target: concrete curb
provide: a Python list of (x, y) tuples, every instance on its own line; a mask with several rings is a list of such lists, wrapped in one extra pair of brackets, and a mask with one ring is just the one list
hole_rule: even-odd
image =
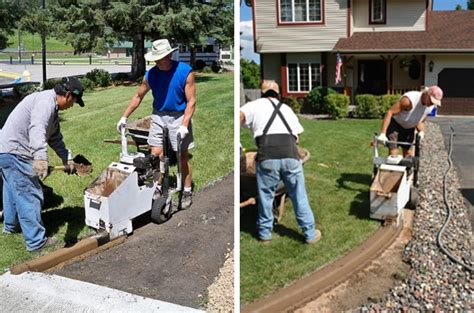
[(66, 278), (59, 276), (33, 272), (27, 272), (20, 275), (12, 275), (8, 272), (0, 276), (0, 295), (1, 311), (8, 312), (205, 312), (200, 310), (135, 295), (110, 288)]

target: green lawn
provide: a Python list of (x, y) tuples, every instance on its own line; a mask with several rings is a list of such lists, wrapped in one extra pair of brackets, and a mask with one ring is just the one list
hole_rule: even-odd
[[(129, 101), (138, 87), (125, 87), (121, 86), (88, 93), (83, 97), (86, 105), (83, 109), (77, 105), (66, 111), (61, 112), (61, 129), (67, 146), (72, 150), (74, 155), (80, 153), (84, 155), (93, 163), (94, 173), (88, 177), (68, 176), (60, 172), (53, 173), (45, 180), (45, 184), (54, 188), (54, 196), (48, 202), (42, 216), (49, 236), (53, 235), (64, 241), (73, 241), (89, 232), (84, 223), (83, 191), (112, 161), (119, 161), (120, 145), (103, 143), (103, 139), (120, 139), (116, 129), (116, 124)], [(228, 73), (219, 75), (207, 74), (197, 74), (197, 106), (193, 121), (193, 128), (196, 146), (191, 152), (192, 156), (191, 162), (193, 171), (194, 190), (198, 190), (230, 172), (233, 168), (233, 75)], [(29, 259), (31, 255), (27, 252), (21, 234), (6, 236), (0, 233), (0, 273), (12, 264)], [(151, 114), (151, 91), (129, 119), (131, 121)], [(50, 165), (61, 165), (60, 159), (50, 150)], [(130, 146), (130, 152), (135, 149)]]
[[(21, 40), (23, 44), (23, 47), (25, 50), (32, 51), (32, 50), (41, 51), (41, 34), (33, 34), (23, 31), (21, 33)], [(66, 44), (63, 40), (59, 40), (55, 38), (48, 37), (46, 38), (47, 50), (52, 51), (74, 51), (73, 47), (69, 44)], [(18, 48), (18, 32), (15, 30), (15, 34), (8, 36), (8, 40), (9, 44), (8, 48)]]
[[(291, 201), (287, 201), (285, 214), (281, 223), (274, 228), (273, 239), (269, 245), (263, 245), (257, 240), (255, 222), (256, 210), (244, 208), (241, 218), (240, 247), (240, 267), (241, 303), (246, 304), (271, 293), (278, 289), (340, 257), (356, 245), (360, 243), (378, 228), (381, 222), (369, 220), (369, 192), (372, 169), (372, 151), (369, 145), (373, 132), (380, 128), (380, 120), (313, 121), (300, 119), (305, 130), (301, 137), (301, 146), (309, 150), (312, 156), (304, 165), (307, 193), (316, 219), (317, 227), (322, 231), (322, 240), (314, 245), (305, 245), (303, 237), (296, 223)], [(244, 147), (252, 149), (253, 145), (249, 130), (242, 130), (241, 140)]]

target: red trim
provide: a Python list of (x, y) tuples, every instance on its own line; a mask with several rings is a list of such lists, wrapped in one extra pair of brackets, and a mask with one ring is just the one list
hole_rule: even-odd
[(252, 11), (252, 16), (253, 26), (252, 24), (253, 33), (254, 51), (256, 54), (257, 52), (256, 35), (256, 19), (255, 8), (255, 4), (253, 0), (251, 1)]
[(351, 37), (351, 16), (352, 12), (351, 3), (352, 0), (347, 0), (347, 38)]
[(280, 66), (281, 86), (281, 93), (283, 97), (287, 97), (288, 95), (287, 86), (288, 88), (287, 71), (287, 62), (286, 53), (281, 53), (280, 55), (281, 57), (280, 62)]
[(321, 21), (319, 22), (315, 21), (305, 22), (282, 22), (280, 21), (280, 17), (279, 8), (280, 0), (276, 0), (276, 12), (277, 12), (276, 16), (277, 22), (277, 26), (309, 26), (320, 25), (324, 26), (325, 24), (325, 0), (321, 0)]
[(369, 25), (381, 25), (386, 24), (387, 16), (387, 2), (386, 0), (382, 0), (383, 2), (383, 11), (384, 9), (383, 16), (383, 20), (381, 21), (372, 21), (372, 10), (373, 0), (369, 0)]

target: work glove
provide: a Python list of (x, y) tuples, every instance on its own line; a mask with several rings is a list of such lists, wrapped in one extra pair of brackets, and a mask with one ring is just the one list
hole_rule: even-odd
[(48, 161), (44, 160), (34, 160), (33, 163), (33, 169), (39, 178), (43, 180), (48, 176)]
[(64, 172), (70, 175), (70, 174), (74, 174), (76, 172), (76, 168), (75, 170), (72, 154), (72, 151), (69, 149), (67, 149), (68, 153), (66, 162), (63, 161), (64, 167)]
[(189, 132), (188, 128), (186, 127), (187, 126), (181, 125), (178, 130), (177, 133), (181, 135), (181, 140), (183, 140)]
[(418, 135), (421, 142), (424, 138), (424, 135), (425, 137), (424, 131), (420, 131), (419, 133), (418, 131)]
[(387, 143), (388, 139), (385, 133), (381, 133), (377, 138), (377, 142), (378, 141), (384, 144), (385, 145)]
[(122, 128), (125, 128), (127, 123), (127, 118), (123, 116), (122, 116), (118, 123), (117, 124), (117, 130), (120, 134), (121, 132)]

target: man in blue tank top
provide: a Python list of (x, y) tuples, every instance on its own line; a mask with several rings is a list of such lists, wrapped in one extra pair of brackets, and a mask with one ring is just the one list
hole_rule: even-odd
[[(188, 150), (194, 147), (191, 119), (195, 110), (196, 100), (195, 78), (191, 67), (184, 63), (171, 60), (172, 53), (178, 48), (171, 48), (167, 39), (153, 41), (152, 50), (145, 55), (146, 61), (152, 61), (157, 64), (147, 71), (141, 84), (136, 93), (132, 98), (117, 125), (117, 129), (120, 133), (121, 128), (126, 126), (127, 119), (140, 104), (146, 94), (151, 90), (153, 97), (153, 105), (152, 122), (150, 128), (148, 142), (153, 155), (163, 157), (163, 127), (169, 128), (169, 135), (173, 150), (177, 152), (177, 133), (181, 135), (182, 140), (181, 149), (181, 165), (184, 189), (182, 201), (182, 209), (188, 209), (192, 202), (192, 175)], [(159, 171), (163, 172), (165, 167), (161, 166)]]

